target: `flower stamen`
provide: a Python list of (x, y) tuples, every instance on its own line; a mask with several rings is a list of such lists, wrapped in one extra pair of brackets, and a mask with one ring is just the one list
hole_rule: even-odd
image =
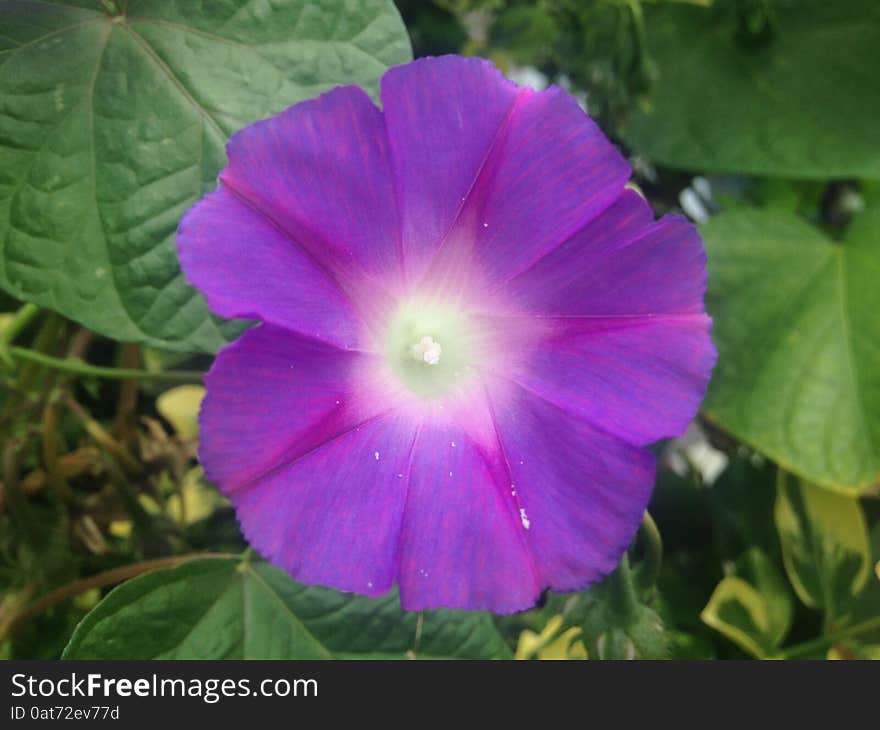
[(411, 356), (417, 361), (425, 364), (431, 366), (439, 364), (442, 351), (441, 345), (430, 336), (423, 336), (418, 343), (411, 346), (410, 351)]

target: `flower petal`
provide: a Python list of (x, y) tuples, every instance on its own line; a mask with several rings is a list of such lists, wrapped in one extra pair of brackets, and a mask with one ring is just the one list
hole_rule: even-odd
[(204, 198), (185, 215), (178, 230), (177, 243), (181, 265), (189, 281), (203, 292), (212, 311), (222, 316), (264, 320), (344, 347), (356, 347), (360, 341), (362, 326), (350, 303), (324, 269), (263, 216), (232, 194), (221, 183), (220, 188)]
[(681, 216), (666, 216), (654, 223), (648, 204), (635, 191), (625, 191), (604, 214), (569, 238), (566, 242), (522, 272), (506, 285), (505, 293), (526, 310), (534, 314), (575, 316), (619, 315), (704, 314), (703, 296), (706, 288), (706, 258), (701, 240), (694, 226)]
[(532, 350), (528, 356), (516, 364), (516, 370), (510, 377), (559, 407), (635, 445), (642, 445), (683, 434), (695, 414), (704, 395), (715, 358), (715, 351), (709, 336), (711, 321), (706, 315), (693, 314), (680, 316), (575, 318), (561, 319), (555, 323), (555, 333)]
[(454, 222), (509, 111), (518, 92), (516, 85), (508, 81), (488, 61), (448, 56), (422, 59), (391, 69), (383, 76), (381, 93), (398, 196), (401, 204), (401, 227), (407, 270), (417, 275), (423, 271)]
[(360, 87), (338, 87), (313, 100), (297, 104), (281, 114), (246, 127), (231, 137), (227, 147), (229, 166), (219, 175), (223, 184), (276, 225), (346, 286), (356, 284), (358, 274), (395, 276), (400, 272), (399, 236), (395, 198), (390, 174), (388, 144), (382, 114)]
[(446, 245), (452, 249), (450, 258), (456, 264), (462, 257), (462, 249), (473, 248), (478, 268), (488, 283), (504, 282), (546, 255), (599, 215), (619, 197), (631, 173), (630, 166), (567, 92), (555, 87), (543, 92), (522, 89), (469, 196), (465, 207)]
[(376, 596), (391, 588), (396, 564), (394, 558), (405, 493), (404, 475), (415, 429), (390, 415), (388, 400), (369, 392), (364, 371), (373, 366), (371, 357), (341, 350), (294, 336), (280, 328), (264, 325), (246, 332), (237, 342), (222, 351), (206, 380), (207, 389), (200, 420), (200, 458), (207, 474), (232, 500), (246, 538), (262, 554), (303, 582), (317, 583)]
[(463, 429), (451, 423), (424, 424), (418, 435), (412, 455), (406, 504), (399, 546), (399, 580), (402, 607), (409, 610), (442, 607), (491, 610), (500, 614), (531, 607), (537, 599), (540, 588), (525, 538), (525, 532), (508, 489), (502, 460), (496, 448), (487, 449)]
[(346, 352), (319, 342), (299, 337), (272, 325), (265, 324), (247, 331), (234, 343), (221, 351), (206, 378), (206, 395), (200, 414), (200, 459), (209, 478), (228, 494), (236, 491), (285, 460), (293, 459), (388, 409), (388, 402), (370, 393), (364, 372), (371, 367), (374, 358), (357, 352)]
[(710, 336), (711, 321), (705, 313), (703, 299), (706, 282), (705, 255), (696, 229), (684, 219), (672, 215), (653, 223), (650, 208), (638, 194), (628, 190), (610, 209), (560, 247), (508, 283), (504, 292), (530, 319), (539, 318), (547, 327), (537, 342), (512, 363), (507, 375), (561, 408), (639, 446), (682, 434), (696, 413), (707, 386), (716, 355)]
[(388, 415), (377, 417), (341, 434), (311, 451), (281, 465), (231, 497), (245, 536), (259, 552), (303, 583), (323, 585), (371, 596), (381, 595), (392, 587), (396, 570), (396, 549), (406, 493), (405, 474), (414, 434), (413, 424)]
[(654, 461), (651, 454), (591, 426), (518, 386), (490, 379), (490, 389), (499, 436), (524, 524), (528, 524), (528, 536), (542, 584), (561, 591), (582, 589), (614, 569), (633, 537), (647, 505), (654, 482)]
[(403, 239), (408, 271), (419, 273), (435, 251), (444, 248), (441, 270), (445, 278), (456, 280), (473, 257), (490, 282), (510, 277), (564, 241), (617, 199), (630, 174), (630, 167), (568, 93), (556, 87), (542, 93), (514, 86), (486, 61), (453, 57), (424, 59), (389, 71), (383, 80), (382, 94), (401, 209)]

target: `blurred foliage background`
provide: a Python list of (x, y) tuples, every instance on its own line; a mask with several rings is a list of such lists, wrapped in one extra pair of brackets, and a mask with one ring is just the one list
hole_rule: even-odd
[[(878, 658), (880, 654), (880, 126), (880, 5), (872, 0), (398, 0), (283, 1), (247, 14), (245, 2), (83, 2), (0, 2), (0, 289), (0, 656), (7, 658), (177, 657), (736, 658)], [(384, 68), (409, 59), (413, 56), (459, 53), (489, 57), (512, 79), (539, 89), (553, 83), (568, 89), (630, 159), (636, 184), (659, 214), (681, 211), (701, 226), (711, 271), (707, 298), (719, 360), (703, 410), (684, 438), (655, 446), (660, 463), (655, 493), (638, 538), (616, 573), (588, 592), (545, 596), (533, 611), (504, 617), (449, 611), (403, 614), (392, 595), (378, 602), (297, 584), (247, 551), (229, 505), (204, 478), (195, 458), (201, 374), (238, 326), (214, 319), (181, 278), (172, 239), (180, 215), (213, 182), (223, 162), (223, 142), (235, 129), (340, 83), (360, 83), (373, 95)]]

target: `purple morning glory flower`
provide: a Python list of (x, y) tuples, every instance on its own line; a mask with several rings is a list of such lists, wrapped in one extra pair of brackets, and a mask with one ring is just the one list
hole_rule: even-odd
[(221, 352), (209, 374), (201, 421), (200, 456), (208, 476), (231, 498), (245, 535), (255, 548), (298, 580), (377, 597), (398, 583), (404, 609), (447, 606), (508, 612), (531, 606), (544, 588), (582, 589), (614, 568), (637, 528), (653, 487), (655, 464), (646, 444), (681, 434), (698, 409), (715, 356), (704, 306), (705, 256), (696, 230), (680, 216), (654, 220), (647, 202), (625, 186), (631, 172), (626, 162), (569, 95), (557, 87), (540, 93), (514, 85), (484, 60), (442, 56), (390, 69), (382, 80), (382, 111), (357, 87), (342, 87), (243, 129), (232, 138), (218, 188), (186, 214), (177, 236), (182, 266), (217, 314), (262, 321)]

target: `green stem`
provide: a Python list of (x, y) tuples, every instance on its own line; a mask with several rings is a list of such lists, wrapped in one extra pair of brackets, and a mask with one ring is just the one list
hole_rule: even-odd
[(714, 0), (640, 0), (643, 2), (650, 4), (654, 4), (677, 3), (681, 4), (694, 5), (707, 8), (712, 6)]
[(812, 640), (786, 648), (777, 657), (781, 659), (789, 659), (802, 658), (818, 652), (839, 641), (854, 638), (862, 634), (880, 630), (880, 616), (878, 616), (839, 630), (831, 632)]
[(652, 591), (658, 580), (660, 573), (663, 555), (662, 539), (657, 525), (649, 513), (645, 511), (640, 527), (644, 548), (644, 557), (638, 568), (637, 581), (641, 590), (646, 593)]
[(104, 465), (109, 475), (110, 479), (126, 509), (129, 513), (136, 528), (143, 533), (150, 532), (151, 518), (139, 500), (136, 490), (131, 486), (125, 473), (109, 455), (104, 455)]
[(21, 441), (17, 438), (10, 438), (0, 452), (0, 474), (3, 478), (3, 488), (0, 492), (0, 511), (7, 505), (15, 520), (23, 524), (26, 518), (27, 502), (21, 488), (18, 476), (21, 464)]
[(641, 7), (640, 0), (626, 0), (626, 6), (629, 8), (633, 22), (637, 42), (641, 52), (646, 46), (646, 37), (644, 19), (644, 15)]
[(45, 366), (60, 371), (85, 376), (121, 380), (133, 379), (158, 382), (187, 383), (201, 383), (204, 373), (196, 371), (152, 371), (98, 366), (92, 365), (76, 359), (66, 359), (54, 357), (21, 347), (10, 347), (8, 351), (13, 357)]
[(615, 613), (622, 621), (623, 625), (628, 625), (637, 615), (639, 604), (634, 584), (632, 571), (630, 567), (628, 554), (624, 554), (617, 569), (608, 577), (609, 593), (609, 602)]
[(28, 303), (22, 306), (15, 314), (12, 320), (7, 327), (0, 332), (0, 358), (9, 365), (13, 363), (8, 352), (8, 347), (20, 333), (40, 311), (36, 305)]
[(260, 560), (258, 552), (249, 546), (241, 553), (240, 558), (243, 563), (248, 563)]
[(65, 404), (80, 422), (91, 437), (131, 475), (139, 475), (142, 471), (142, 466), (126, 447), (113, 438), (69, 393), (64, 400)]
[[(32, 349), (26, 351), (42, 357), (53, 357), (46, 353), (55, 352), (58, 344), (58, 340), (64, 326), (64, 320), (58, 315), (50, 311), (45, 318), (32, 344)], [(32, 359), (27, 360), (18, 373), (18, 387), (21, 393), (27, 393), (45, 375), (39, 365), (44, 364)], [(6, 352), (14, 358), (14, 351), (20, 348), (9, 347)]]
[(649, 72), (647, 60), (648, 56), (647, 41), (643, 11), (639, 0), (627, 0), (626, 4), (629, 9), (631, 15), (636, 44), (638, 69), (643, 76), (643, 81), (647, 81), (649, 76)]
[(41, 448), (44, 466), (48, 483), (65, 502), (71, 503), (75, 501), (74, 494), (60, 467), (59, 458), (58, 433), (58, 415), (55, 395), (51, 393), (44, 409), (41, 424), (42, 439)]

